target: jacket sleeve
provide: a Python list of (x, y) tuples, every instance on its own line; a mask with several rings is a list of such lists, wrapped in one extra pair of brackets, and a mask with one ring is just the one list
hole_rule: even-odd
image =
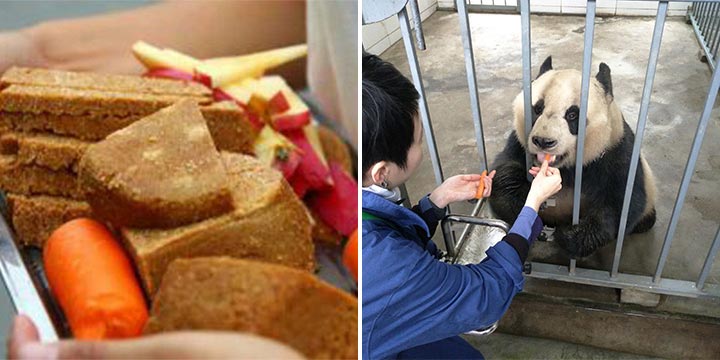
[(437, 207), (430, 199), (428, 194), (421, 199), (418, 204), (414, 206), (411, 210), (421, 217), (428, 227), (430, 233), (430, 237), (432, 237), (436, 230), (439, 223), (446, 214), (446, 209)]
[(487, 251), (487, 257), (481, 264), (465, 265), (457, 265), (440, 262), (428, 255), (422, 254), (415, 263), (403, 285), (392, 295), (392, 299), (381, 315), (374, 327), (371, 341), (382, 347), (384, 343), (396, 349), (406, 349), (436, 341), (490, 325), (501, 318), (509, 306), (514, 295), (520, 291), (524, 283), (522, 272), (522, 263), (517, 251), (507, 241), (501, 241)]

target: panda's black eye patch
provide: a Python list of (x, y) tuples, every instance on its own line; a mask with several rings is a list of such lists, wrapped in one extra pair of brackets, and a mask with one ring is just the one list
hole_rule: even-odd
[(568, 123), (568, 124), (570, 131), (573, 135), (577, 135), (578, 127), (579, 113), (579, 109), (577, 106), (573, 105), (573, 106), (569, 107), (565, 114), (565, 118)]
[(533, 107), (534, 114), (537, 116), (541, 115), (543, 113), (544, 109), (544, 100), (542, 99), (540, 99)]

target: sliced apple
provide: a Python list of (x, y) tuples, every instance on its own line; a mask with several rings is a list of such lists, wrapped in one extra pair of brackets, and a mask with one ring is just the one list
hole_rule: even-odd
[(260, 77), (266, 71), (307, 55), (307, 44), (297, 45), (235, 57), (227, 57), (211, 59), (206, 60), (195, 67), (195, 71), (202, 79), (209, 79), (209, 87), (221, 87), (231, 83), (237, 82), (247, 78), (253, 78)]
[(278, 91), (268, 102), (268, 112), (271, 114), (279, 114), (284, 112), (290, 109), (290, 105), (286, 97), (282, 91)]
[(296, 171), (291, 177), (287, 179), (297, 196), (301, 199), (305, 196), (310, 189), (310, 185), (300, 173)]
[(264, 126), (255, 141), (254, 146), (254, 151), (256, 156), (262, 163), (275, 168), (283, 173), (284, 177), (290, 179), (299, 167), (304, 156), (304, 152), (281, 134), (277, 132), (269, 126)]
[(173, 69), (192, 74), (194, 74), (195, 67), (199, 65), (201, 61), (190, 56), (170, 49), (161, 49), (151, 45), (142, 41), (138, 41), (133, 45), (132, 50), (134, 55), (144, 66), (150, 70), (162, 68), (169, 69)]
[(317, 153), (313, 148), (303, 130), (299, 129), (287, 131), (283, 133), (290, 141), (303, 151), (303, 158), (297, 170), (299, 175), (303, 176), (310, 189), (320, 190), (333, 185), (328, 166), (321, 161)]
[(178, 70), (169, 68), (157, 68), (149, 70), (143, 76), (147, 77), (151, 77), (171, 79), (186, 81), (194, 81), (194, 77), (193, 74)]
[(334, 185), (331, 189), (311, 194), (306, 198), (306, 202), (312, 210), (314, 210), (321, 220), (343, 235), (347, 236), (351, 234), (357, 227), (358, 216), (357, 211), (357, 192), (358, 190), (357, 183), (352, 176), (345, 172), (340, 164), (335, 163), (331, 163), (330, 170)]

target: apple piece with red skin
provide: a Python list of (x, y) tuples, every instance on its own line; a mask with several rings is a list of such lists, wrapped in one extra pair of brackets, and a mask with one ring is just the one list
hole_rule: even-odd
[(298, 174), (303, 176), (310, 189), (319, 190), (326, 188), (333, 185), (331, 174), (327, 165), (323, 163), (302, 129), (290, 130), (283, 133), (290, 141), (303, 151), (303, 158), (297, 170)]
[(301, 164), (304, 153), (302, 150), (281, 134), (277, 132), (269, 126), (264, 126), (255, 141), (254, 146), (254, 152), (259, 161), (282, 172), (284, 177), (288, 179), (294, 175)]
[(307, 52), (307, 45), (303, 44), (281, 48), (234, 57), (227, 57), (208, 59), (203, 61), (194, 68), (196, 74), (202, 79), (203, 83), (207, 83), (210, 88), (223, 87), (229, 84), (236, 83), (248, 78), (255, 78), (259, 77), (268, 70), (297, 59), (306, 56)]
[(132, 51), (133, 54), (148, 70), (165, 68), (166, 69), (175, 69), (186, 73), (193, 74), (195, 67), (201, 64), (201, 61), (190, 56), (170, 49), (161, 49), (151, 45), (142, 41), (139, 41), (133, 44)]
[(279, 114), (284, 112), (290, 109), (290, 104), (285, 96), (282, 91), (278, 91), (267, 103), (268, 112), (271, 114)]
[(309, 112), (304, 112), (296, 114), (285, 114), (281, 115), (271, 116), (271, 122), (273, 127), (277, 130), (282, 132), (291, 130), (295, 130), (300, 129), (310, 124), (311, 117)]
[(180, 80), (185, 81), (195, 81), (193, 74), (185, 72), (180, 70), (168, 68), (155, 68), (147, 71), (143, 76), (148, 77), (160, 78)]
[(310, 189), (310, 184), (305, 180), (304, 176), (297, 171), (291, 176), (291, 177), (287, 179), (297, 196), (301, 199), (305, 196)]
[(357, 228), (358, 215), (357, 210), (358, 203), (357, 200), (358, 183), (337, 163), (330, 163), (330, 171), (334, 184), (331, 189), (309, 194), (305, 200), (308, 205), (319, 217), (323, 221), (328, 225), (343, 235), (348, 236)]

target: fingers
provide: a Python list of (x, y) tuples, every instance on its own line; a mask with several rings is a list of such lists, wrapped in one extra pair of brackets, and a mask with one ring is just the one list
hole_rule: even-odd
[[(485, 183), (485, 188), (483, 193), (483, 197), (487, 198), (488, 197), (491, 195), (492, 185), (492, 178), (488, 177), (487, 177), (484, 179)], [(494, 171), (490, 174), (493, 175), (494, 175)]]
[(460, 179), (466, 181), (477, 181), (481, 179), (481, 175), (479, 174), (467, 174), (463, 175), (460, 175)]
[(492, 170), (487, 176), (488, 177), (492, 180), (494, 177), (496, 173), (496, 170)]
[(546, 160), (544, 160), (540, 168), (540, 173), (543, 174), (547, 174), (548, 166), (549, 168), (549, 162)]

